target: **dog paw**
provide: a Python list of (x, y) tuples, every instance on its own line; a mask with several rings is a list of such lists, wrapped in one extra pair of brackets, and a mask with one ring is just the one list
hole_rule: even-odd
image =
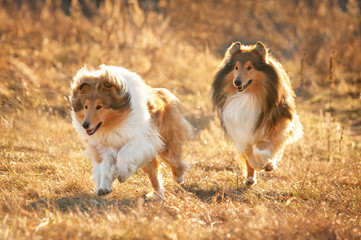
[(118, 175), (118, 177), (117, 178), (120, 183), (122, 183), (126, 181), (129, 177), (130, 176), (124, 175)]
[(266, 164), (270, 161), (271, 155), (270, 151), (268, 150), (261, 150), (257, 148), (254, 148), (253, 152), (255, 161), (253, 164), (255, 165), (255, 167), (251, 166), (258, 171), (265, 169)]
[(190, 167), (189, 167), (188, 163), (183, 160), (179, 166), (174, 168), (173, 171), (173, 180), (178, 183), (182, 183), (184, 181), (184, 177), (186, 173)]
[(127, 165), (129, 166), (123, 166), (119, 167), (118, 165), (118, 172), (117, 170), (118, 177), (117, 177), (119, 182), (122, 183), (126, 181), (136, 170), (136, 167), (134, 165), (130, 164)]
[(180, 177), (173, 176), (173, 180), (178, 183), (180, 184), (181, 183), (184, 181), (184, 175)]
[(159, 201), (164, 200), (164, 190), (162, 189), (163, 190), (155, 191), (153, 190), (147, 194), (146, 195), (146, 199), (150, 200)]
[(113, 191), (111, 189), (103, 188), (98, 188), (100, 189), (96, 189), (95, 192), (98, 196), (103, 196), (107, 195)]
[(245, 185), (250, 187), (251, 186), (255, 185), (257, 182), (256, 178), (252, 177), (248, 177), (245, 182)]
[(270, 171), (274, 170), (274, 164), (271, 162), (267, 162), (264, 168), (265, 171)]

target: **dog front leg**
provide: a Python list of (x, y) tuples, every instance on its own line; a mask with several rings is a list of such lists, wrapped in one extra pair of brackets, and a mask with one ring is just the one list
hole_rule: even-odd
[(266, 159), (271, 156), (270, 155), (269, 152), (262, 150), (260, 150), (256, 147), (251, 146), (253, 145), (248, 145), (246, 149), (245, 153), (244, 153), (247, 159), (247, 162), (250, 167), (251, 168), (258, 171), (261, 171), (264, 167), (266, 163), (267, 162), (263, 160)]
[(95, 190), (95, 193), (100, 196), (103, 196), (108, 194), (112, 191), (111, 187), (112, 181), (112, 165), (109, 161), (105, 160), (104, 160), (96, 167), (98, 167), (100, 174), (100, 180)]
[(140, 168), (144, 166), (146, 163), (151, 162), (156, 155), (157, 151), (156, 147), (148, 141), (144, 142), (144, 139), (138, 141), (134, 141), (124, 146), (119, 152), (117, 156), (117, 168), (118, 178), (119, 182), (123, 182), (126, 180)]
[(268, 171), (274, 170), (273, 169), (273, 158), (271, 150), (267, 144), (265, 146), (263, 143), (259, 143), (258, 145), (257, 143), (253, 150), (253, 153), (255, 160), (260, 168), (265, 170)]
[(96, 185), (95, 192), (97, 195), (101, 196), (109, 194), (112, 190), (111, 189), (111, 185), (115, 178), (115, 160), (117, 152), (115, 150), (107, 149), (98, 149), (94, 147), (89, 147), (84, 153), (87, 158), (92, 161), (93, 165), (92, 174), (93, 172), (93, 179)]
[(267, 171), (271, 171), (276, 168), (276, 165), (277, 161), (281, 159), (283, 155), (283, 151), (285, 146), (284, 141), (285, 143), (285, 138), (283, 134), (279, 134), (277, 137), (273, 136), (272, 138), (260, 141), (256, 144), (253, 150), (253, 154), (255, 158), (255, 160), (263, 170)]
[(116, 168), (115, 161), (117, 152), (115, 150), (109, 149), (103, 149), (102, 152), (102, 159), (101, 163), (99, 163), (97, 167), (99, 168), (100, 176), (100, 180), (95, 191), (97, 195), (101, 196), (109, 194), (112, 190), (111, 185), (115, 178), (116, 174)]
[(257, 143), (252, 150), (253, 151), (249, 151), (246, 155), (249, 160), (250, 167), (251, 166), (258, 171), (264, 170), (267, 171), (271, 171), (276, 168), (276, 165), (277, 161), (281, 159), (283, 154), (283, 148), (279, 147), (277, 150), (272, 142), (267, 141), (267, 142), (262, 141), (262, 142)]
[(276, 163), (282, 158), (284, 149), (286, 144), (286, 141), (290, 132), (289, 126), (289, 122), (286, 118), (277, 124), (277, 131), (272, 132), (268, 137), (256, 143), (256, 144), (253, 150), (253, 153), (257, 162), (264, 167), (261, 168), (267, 171), (271, 171), (276, 168)]
[(93, 166), (92, 170), (93, 180), (94, 182), (96, 187), (95, 191), (96, 193), (98, 188), (99, 190), (99, 186), (101, 181), (101, 171), (100, 164), (102, 160), (94, 148), (90, 147), (84, 151), (84, 154), (88, 160), (92, 162)]
[(243, 157), (246, 164), (247, 170), (247, 175), (245, 183), (246, 186), (251, 186), (257, 183), (257, 174), (254, 168), (252, 168), (248, 161), (246, 157), (242, 154), (243, 156), (241, 157)]

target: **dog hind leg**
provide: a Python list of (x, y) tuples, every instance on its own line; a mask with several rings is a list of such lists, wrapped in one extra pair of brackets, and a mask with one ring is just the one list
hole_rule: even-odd
[(166, 154), (162, 154), (162, 157), (166, 163), (170, 166), (173, 176), (174, 181), (178, 183), (179, 183), (183, 182), (185, 173), (189, 168), (189, 166), (187, 162), (179, 156), (175, 156), (171, 154), (165, 155)]
[(151, 162), (147, 163), (142, 169), (148, 176), (152, 186), (153, 190), (149, 193), (147, 194), (147, 198), (159, 199), (163, 199), (164, 197), (164, 190), (161, 176), (158, 173), (158, 163), (155, 157)]
[(162, 158), (170, 167), (173, 175), (173, 179), (178, 183), (183, 182), (185, 173), (189, 168), (188, 164), (182, 157), (183, 150), (183, 146), (192, 132), (192, 128), (186, 119), (182, 116), (181, 111), (181, 105), (177, 102), (173, 102), (167, 106), (164, 113), (164, 117), (160, 129), (160, 133), (165, 141), (165, 147), (164, 151), (160, 154)]
[[(183, 182), (185, 173), (189, 168), (188, 163), (182, 158), (183, 150), (183, 146), (187, 138), (189, 129), (186, 125), (178, 124), (178, 128), (174, 128), (171, 133), (171, 137), (167, 136), (166, 146), (164, 151), (161, 154), (162, 159), (169, 165), (172, 171), (174, 181), (178, 183)], [(185, 121), (187, 120), (181, 119)]]

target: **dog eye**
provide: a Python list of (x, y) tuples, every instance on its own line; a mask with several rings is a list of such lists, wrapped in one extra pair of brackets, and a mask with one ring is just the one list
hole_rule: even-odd
[(88, 106), (86, 104), (84, 108), (87, 109), (88, 109)]
[(235, 70), (238, 70), (238, 66), (237, 67), (236, 65)]
[(103, 85), (107, 88), (111, 88), (112, 86), (110, 83), (106, 82), (104, 82)]
[(250, 67), (249, 65), (247, 68), (248, 71), (252, 69), (251, 65)]
[(103, 106), (99, 105), (95, 108), (98, 110), (102, 108), (102, 107)]

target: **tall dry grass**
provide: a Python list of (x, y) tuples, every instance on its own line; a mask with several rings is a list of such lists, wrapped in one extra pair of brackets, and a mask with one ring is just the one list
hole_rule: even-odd
[[(0, 7), (0, 239), (274, 239), (357, 239), (361, 237), (361, 205), (360, 72), (358, 67), (360, 44), (360, 9), (355, 0), (343, 1), (324, 0), (312, 2), (302, 1), (219, 1), (85, 1), (11, 1), (1, 0)], [(138, 172), (124, 184), (114, 183), (112, 194), (101, 199), (92, 193), (91, 165), (82, 154), (83, 147), (71, 125), (68, 98), (71, 78), (84, 63), (94, 67), (102, 63), (124, 66), (140, 74), (149, 85), (169, 88), (183, 103), (187, 118), (197, 130), (185, 147), (185, 158), (192, 165), (183, 185), (173, 184), (168, 168), (161, 168), (165, 179), (166, 199), (162, 202), (146, 201), (143, 196), (151, 188), (144, 173)], [(226, 47), (235, 39), (247, 44), (262, 40), (285, 66), (299, 95), (297, 106), (305, 131), (304, 139), (288, 148), (276, 172), (261, 173), (258, 185), (246, 189), (234, 146), (225, 139), (210, 103), (209, 94), (212, 77)], [(335, 81), (330, 95), (330, 76)], [(333, 60), (331, 70), (329, 63), (331, 55)]]

